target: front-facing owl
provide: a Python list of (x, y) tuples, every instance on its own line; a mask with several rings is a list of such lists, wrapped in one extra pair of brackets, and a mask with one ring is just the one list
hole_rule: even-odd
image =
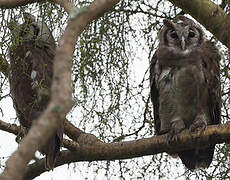
[[(154, 116), (155, 130), (157, 135), (168, 133), (168, 140), (169, 144), (172, 140), (177, 140), (177, 136), (183, 129), (188, 129), (192, 132), (198, 129), (204, 130), (207, 125), (216, 124), (220, 124), (220, 113), (221, 105), (219, 71), (219, 65), (220, 57), (216, 48), (210, 41), (206, 41), (202, 30), (199, 25), (195, 23), (190, 19), (183, 16), (178, 16), (179, 21), (176, 24), (168, 20), (164, 20), (164, 25), (159, 34), (159, 46), (151, 61), (150, 68), (150, 80), (151, 98), (154, 108)], [(202, 167), (208, 167), (212, 161), (215, 145), (208, 145), (204, 146), (194, 147), (194, 149), (178, 152), (178, 155), (181, 159), (184, 165), (191, 170)]]

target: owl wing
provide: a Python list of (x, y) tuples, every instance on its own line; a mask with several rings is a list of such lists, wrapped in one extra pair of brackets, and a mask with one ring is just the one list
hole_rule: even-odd
[[(31, 77), (32, 81), (33, 79), (32, 88), (39, 90), (38, 89), (50, 90), (53, 74), (53, 63), (55, 48), (46, 44), (42, 41), (38, 41), (37, 44), (39, 44), (35, 46), (28, 52), (30, 52), (28, 56), (29, 62), (31, 62), (32, 68)], [(48, 94), (50, 93), (48, 92), (47, 92)]]
[[(32, 72), (35, 72), (35, 75), (33, 81), (35, 81), (35, 88), (37, 92), (38, 103), (40, 112), (41, 112), (45, 109), (50, 98), (50, 89), (52, 81), (53, 73), (53, 64), (54, 54), (55, 50), (54, 47), (47, 44), (45, 42), (39, 41), (39, 46), (36, 47), (31, 50), (31, 53), (29, 57), (31, 58), (32, 66)], [(54, 169), (54, 168), (56, 157), (62, 145), (63, 139), (64, 128), (64, 124), (61, 124), (57, 129), (55, 134), (54, 135), (50, 137), (46, 146), (42, 150), (45, 155), (46, 153), (46, 168), (50, 169)]]
[(157, 56), (157, 51), (156, 51), (152, 58), (151, 62), (150, 63), (150, 78), (149, 76), (150, 84), (150, 92), (151, 100), (153, 104), (154, 118), (155, 131), (156, 135), (159, 135), (160, 133), (160, 128), (161, 124), (159, 116), (159, 92), (156, 85), (156, 80), (160, 70), (160, 68), (157, 64), (158, 59)]
[(215, 45), (210, 41), (207, 41), (203, 43), (203, 47), (202, 66), (205, 78), (205, 82), (208, 89), (208, 94), (209, 96), (207, 104), (208, 104), (208, 108), (211, 120), (211, 124), (217, 124), (221, 123), (221, 94), (220, 75), (220, 67), (219, 63), (221, 58)]
[[(221, 121), (221, 107), (220, 74), (219, 63), (221, 58), (219, 54), (217, 49), (213, 43), (209, 41), (205, 41), (207, 42), (204, 42), (201, 48), (202, 48), (202, 56), (201, 54), (202, 60), (202, 70), (204, 75), (205, 81), (205, 87), (207, 88), (208, 96), (207, 101), (206, 103), (208, 107), (207, 107), (210, 119), (208, 122), (208, 125), (213, 124), (219, 124)], [(179, 153), (178, 154), (182, 161), (185, 166), (190, 169), (194, 169), (200, 167), (207, 167), (211, 164), (213, 157), (215, 146), (216, 145), (211, 145), (207, 146), (202, 147), (204, 148), (186, 150)]]

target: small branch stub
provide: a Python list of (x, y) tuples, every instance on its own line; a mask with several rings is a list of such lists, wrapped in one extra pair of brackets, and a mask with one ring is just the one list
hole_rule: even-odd
[(73, 7), (71, 10), (70, 14), (69, 15), (69, 19), (72, 20), (76, 19), (78, 16), (84, 13), (87, 13), (88, 11), (88, 7), (76, 8), (78, 7)]

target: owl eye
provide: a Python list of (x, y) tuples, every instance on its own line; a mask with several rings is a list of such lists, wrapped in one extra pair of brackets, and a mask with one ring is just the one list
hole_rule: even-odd
[(195, 34), (193, 31), (189, 31), (188, 37), (191, 38), (192, 38), (196, 35)]
[(37, 36), (39, 35), (39, 31), (40, 31), (39, 27), (33, 24), (32, 25), (34, 29), (34, 35)]
[(178, 36), (174, 30), (170, 35), (173, 39), (177, 39), (178, 37)]

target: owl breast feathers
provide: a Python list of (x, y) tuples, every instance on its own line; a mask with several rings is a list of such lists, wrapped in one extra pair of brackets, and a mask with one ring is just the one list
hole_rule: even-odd
[[(219, 67), (220, 56), (214, 44), (204, 39), (204, 34), (200, 26), (190, 19), (189, 19), (184, 16), (178, 16), (179, 21), (176, 24), (168, 20), (164, 20), (164, 25), (159, 34), (159, 46), (151, 61), (150, 68), (150, 84), (151, 98), (154, 108), (154, 115), (155, 131), (157, 135), (163, 134), (167, 133), (168, 143), (177, 140), (177, 136), (183, 129), (188, 129), (192, 132), (198, 129), (204, 130), (207, 125), (216, 124), (220, 124), (220, 115), (221, 103), (220, 90)], [(202, 167), (208, 167), (212, 161), (215, 145), (209, 145), (205, 146), (193, 147), (195, 148), (177, 153), (185, 166), (191, 170)]]

